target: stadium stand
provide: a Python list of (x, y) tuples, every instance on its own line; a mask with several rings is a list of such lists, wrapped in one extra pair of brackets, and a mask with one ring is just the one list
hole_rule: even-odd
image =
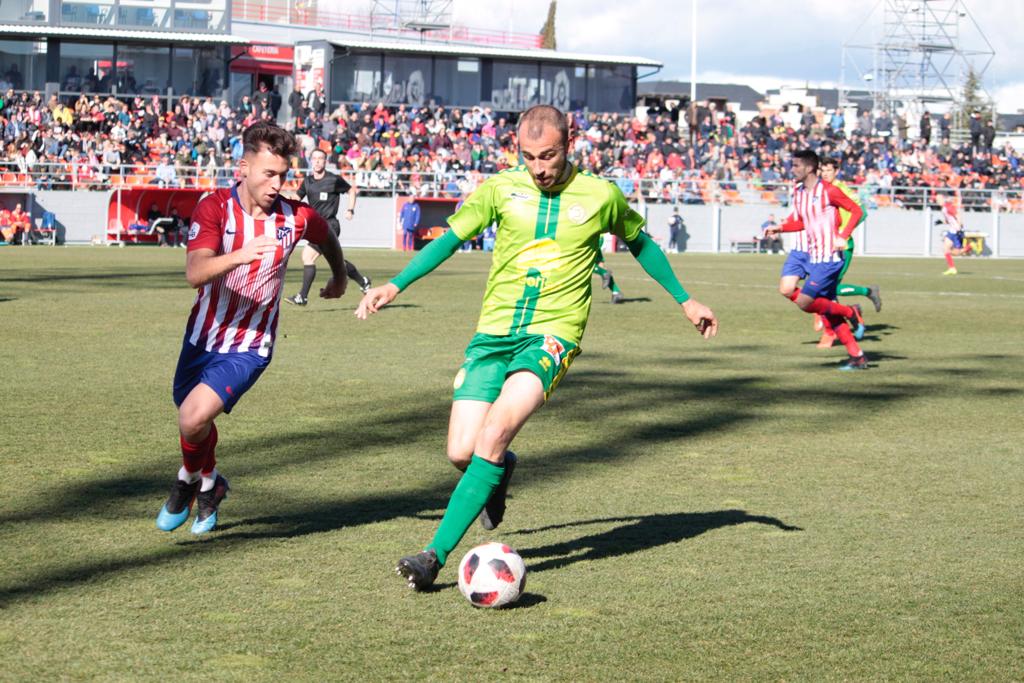
[[(740, 126), (729, 109), (702, 109), (692, 132), (667, 112), (651, 114), (646, 121), (630, 115), (574, 112), (577, 141), (573, 159), (584, 168), (616, 180), (628, 194), (642, 193), (648, 202), (785, 204), (792, 149), (808, 146), (841, 161), (843, 173), (873, 206), (934, 207), (953, 193), (966, 211), (1021, 210), (1024, 173), (1021, 155), (1009, 144), (994, 149), (951, 145), (947, 138), (931, 143), (861, 129), (835, 130), (819, 116), (803, 116), (798, 127), (787, 126), (780, 115), (766, 111)], [(0, 129), (4, 134), (0, 157), (0, 186), (48, 189), (104, 190), (114, 187), (160, 187), (208, 189), (230, 185), (241, 150), (241, 130), (271, 114), (248, 101), (244, 108), (210, 98), (180, 97), (169, 111), (160, 97), (121, 99), (84, 94), (72, 101), (10, 90), (0, 98)], [(458, 197), (486, 176), (516, 163), (513, 116), (483, 108), (407, 107), (363, 104), (339, 107), (325, 116), (308, 111), (285, 124), (299, 136), (303, 159), (297, 160), (288, 185), (296, 187), (312, 149), (323, 149), (342, 172), (355, 177), (362, 192)]]

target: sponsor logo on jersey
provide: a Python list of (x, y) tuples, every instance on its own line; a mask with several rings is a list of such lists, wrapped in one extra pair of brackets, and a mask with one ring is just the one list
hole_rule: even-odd
[(200, 226), (198, 222), (192, 222), (189, 229), (188, 238), (189, 242), (194, 239), (198, 236), (200, 230)]
[(521, 200), (528, 200), (532, 199), (531, 195), (524, 193), (516, 192), (512, 192), (509, 196), (509, 198)]
[(551, 335), (545, 335), (543, 346), (543, 350), (553, 358), (555, 365), (560, 363), (562, 354), (565, 350), (564, 346), (554, 337)]

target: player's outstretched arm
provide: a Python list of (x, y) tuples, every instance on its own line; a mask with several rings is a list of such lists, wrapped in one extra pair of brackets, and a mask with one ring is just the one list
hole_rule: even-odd
[(646, 272), (668, 292), (682, 307), (685, 316), (694, 324), (698, 331), (705, 339), (709, 339), (717, 334), (718, 322), (712, 310), (706, 306), (691, 298), (673, 272), (667, 258), (658, 246), (646, 233), (641, 232), (633, 241), (626, 241), (630, 251)]
[(369, 290), (363, 298), (355, 313), (358, 318), (365, 319), (370, 315), (389, 303), (415, 281), (431, 272), (456, 252), (464, 243), (451, 228), (439, 238), (434, 240), (414, 257), (407, 266), (386, 285)]
[(186, 261), (186, 278), (191, 287), (198, 288), (226, 274), (238, 266), (248, 264), (277, 249), (279, 245), (276, 239), (266, 236), (259, 236), (245, 243), (241, 249), (217, 256), (213, 249), (199, 248), (189, 252)]
[(697, 330), (705, 339), (709, 339), (717, 335), (718, 325), (718, 320), (712, 310), (703, 304), (691, 298), (682, 304), (684, 314), (694, 325)]
[(384, 285), (373, 288), (367, 291), (357, 308), (355, 313), (356, 317), (362, 320), (366, 320), (369, 316), (377, 312), (383, 307), (392, 302), (397, 297), (400, 292), (399, 288), (390, 281)]

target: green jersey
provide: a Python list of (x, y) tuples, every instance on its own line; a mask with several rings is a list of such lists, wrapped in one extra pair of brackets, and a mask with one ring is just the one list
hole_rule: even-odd
[[(847, 185), (843, 181), (835, 180), (831, 184), (836, 187), (859, 206), (863, 209), (864, 208), (857, 194)], [(840, 217), (840, 224), (838, 227), (838, 232), (841, 233), (845, 230), (850, 219), (851, 213), (852, 212), (837, 206)], [(859, 225), (864, 222), (866, 215), (866, 211), (863, 212)]]
[(645, 223), (642, 217), (630, 208), (617, 186), (588, 172), (572, 168), (570, 178), (563, 184), (544, 191), (537, 187), (525, 166), (517, 166), (490, 178), (474, 191), (448, 222), (457, 237), (463, 240), (471, 239), (488, 226), (497, 223), (494, 251), (477, 331), (491, 335), (530, 334), (552, 334), (578, 344), (584, 332), (592, 301), (591, 277), (598, 258), (601, 234), (608, 231), (627, 241), (636, 240)]

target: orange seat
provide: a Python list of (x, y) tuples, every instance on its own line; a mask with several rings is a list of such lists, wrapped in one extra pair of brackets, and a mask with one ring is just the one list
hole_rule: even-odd
[(122, 185), (123, 180), (121, 175), (111, 175), (109, 178), (109, 182), (112, 187), (116, 187)]
[(776, 205), (780, 203), (778, 199), (773, 191), (765, 191), (761, 193), (761, 200), (767, 203)]
[(881, 208), (882, 207), (888, 207), (892, 205), (892, 198), (888, 195), (883, 194), (879, 194), (874, 197), (877, 206)]

